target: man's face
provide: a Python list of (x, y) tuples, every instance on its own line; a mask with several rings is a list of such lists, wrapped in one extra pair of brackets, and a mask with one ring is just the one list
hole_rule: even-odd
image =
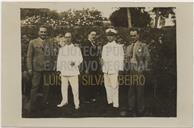
[(111, 42), (115, 40), (115, 36), (111, 35), (108, 35), (107, 38), (108, 42)]
[(46, 39), (47, 33), (47, 29), (45, 28), (40, 28), (39, 31), (39, 35), (41, 39)]
[(66, 33), (64, 37), (65, 39), (66, 44), (71, 44), (71, 38), (72, 40), (71, 33)]
[(96, 32), (94, 31), (89, 34), (89, 38), (91, 41), (95, 41), (96, 37)]
[(132, 42), (133, 43), (135, 43), (138, 39), (139, 41), (139, 35), (137, 31), (131, 31), (130, 34), (130, 38)]

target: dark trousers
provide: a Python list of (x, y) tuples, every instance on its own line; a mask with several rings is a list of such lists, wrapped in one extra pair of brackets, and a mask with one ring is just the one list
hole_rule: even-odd
[(129, 96), (128, 102), (129, 110), (137, 110), (138, 112), (142, 112), (144, 109), (144, 86), (130, 86), (128, 92), (128, 98)]
[[(145, 82), (143, 85), (141, 82), (137, 83), (139, 82), (131, 82), (134, 84), (129, 85), (128, 94), (128, 109), (131, 111), (143, 112), (144, 110), (145, 105), (144, 104), (144, 98)], [(139, 78), (145, 75), (142, 74), (144, 73), (139, 73), (135, 71), (133, 71), (129, 74), (131, 75)]]
[(27, 72), (28, 71), (23, 71), (22, 74), (22, 95), (28, 98), (30, 97), (31, 81), (30, 77)]
[[(99, 92), (99, 86), (100, 88), (102, 81), (101, 83), (101, 78), (100, 74), (94, 73), (90, 74), (84, 74), (83, 73), (82, 78), (81, 82), (82, 80), (83, 93), (82, 91), (83, 95), (83, 99), (86, 101), (90, 101), (92, 99), (96, 99)], [(83, 79), (84, 77), (84, 81)]]
[(42, 105), (46, 103), (48, 99), (46, 98), (48, 98), (49, 90), (49, 85), (47, 84), (46, 86), (45, 81), (44, 79), (43, 81), (43, 77), (50, 72), (36, 71), (34, 71), (32, 75), (32, 86), (30, 96), (30, 105), (31, 111), (35, 111), (39, 110), (42, 106)]

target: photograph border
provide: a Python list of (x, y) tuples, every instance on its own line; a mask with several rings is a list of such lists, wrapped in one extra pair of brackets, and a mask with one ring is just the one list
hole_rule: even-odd
[[(2, 5), (2, 89), (2, 126), (22, 126), (22, 127), (26, 126), (35, 127), (35, 126), (42, 127), (106, 127), (192, 127), (192, 104), (193, 106), (192, 94), (193, 90), (192, 85), (192, 69), (193, 59), (192, 55), (193, 45), (193, 7), (192, 3), (142, 3), (133, 3), (127, 2), (123, 3), (103, 2), (79, 2), (79, 4), (74, 2), (73, 3), (67, 2), (51, 2), (47, 3), (35, 2), (3, 2)], [(47, 8), (53, 6), (66, 6), (70, 7), (81, 6), (85, 7), (89, 6), (97, 6), (106, 7), (107, 5), (117, 7), (142, 7), (146, 6), (153, 7), (176, 7), (176, 20), (177, 42), (177, 110), (177, 117), (154, 117), (114, 118), (78, 118), (74, 119), (70, 118), (44, 118), (30, 119), (22, 118), (21, 112), (22, 113), (21, 76), (21, 43), (20, 12), (20, 8)]]

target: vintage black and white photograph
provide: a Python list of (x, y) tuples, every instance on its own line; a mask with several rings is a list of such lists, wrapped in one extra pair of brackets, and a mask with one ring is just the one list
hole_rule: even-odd
[(176, 42), (176, 7), (120, 7), (108, 6), (104, 9), (97, 6), (79, 7), (72, 8), (65, 6), (62, 8), (56, 6), (52, 8), (20, 8), (21, 47), (21, 63), (22, 83), (21, 87), (22, 97), (22, 112), (21, 114), (23, 118), (74, 118), (97, 117), (123, 117), (127, 118), (142, 117), (177, 117), (177, 77)]

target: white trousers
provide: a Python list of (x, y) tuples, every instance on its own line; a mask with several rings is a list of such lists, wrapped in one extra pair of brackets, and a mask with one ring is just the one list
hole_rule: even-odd
[(113, 103), (113, 107), (117, 107), (118, 109), (119, 105), (119, 99), (118, 101), (119, 95), (119, 91), (118, 78), (118, 74), (105, 74), (104, 72), (104, 82), (106, 91), (108, 104), (109, 104)]
[(68, 103), (68, 82), (69, 82), (72, 89), (74, 102), (75, 107), (77, 107), (78, 109), (79, 105), (79, 88), (78, 77), (77, 75), (75, 76), (61, 76), (61, 80), (62, 84), (61, 86), (62, 98), (62, 102), (67, 103)]

